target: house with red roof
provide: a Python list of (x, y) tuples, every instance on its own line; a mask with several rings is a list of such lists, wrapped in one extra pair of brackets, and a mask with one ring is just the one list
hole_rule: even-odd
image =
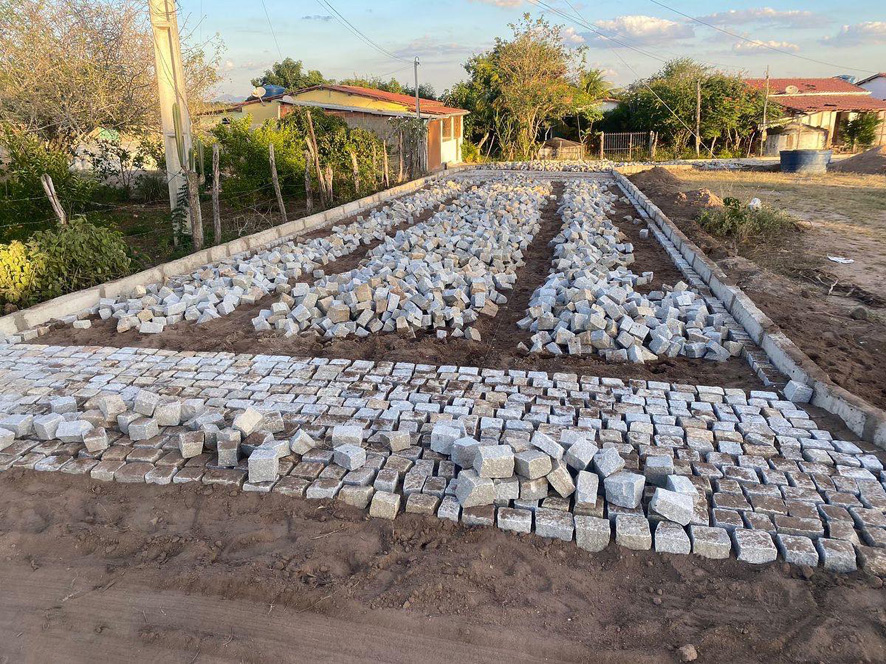
[(844, 143), (840, 132), (844, 122), (864, 113), (875, 113), (881, 120), (875, 145), (886, 145), (886, 100), (875, 98), (870, 91), (841, 78), (828, 78), (769, 78), (745, 79), (748, 85), (764, 92), (768, 89), (768, 100), (782, 109), (784, 117), (767, 127), (766, 154), (778, 154), (779, 150), (802, 149), (820, 149), (838, 147)]

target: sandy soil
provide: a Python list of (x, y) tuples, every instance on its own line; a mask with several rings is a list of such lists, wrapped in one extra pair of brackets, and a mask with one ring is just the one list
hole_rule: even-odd
[[(366, 339), (322, 340), (311, 334), (287, 338), (271, 333), (257, 333), (250, 322), (262, 308), (268, 308), (277, 298), (271, 295), (253, 306), (241, 307), (232, 314), (196, 327), (189, 323), (178, 323), (158, 335), (141, 335), (135, 331), (119, 334), (112, 322), (94, 319), (92, 328), (82, 330), (64, 326), (40, 338), (41, 344), (127, 346), (213, 352), (217, 351), (426, 363), (513, 369), (578, 372), (582, 374), (759, 389), (762, 383), (743, 360), (736, 358), (723, 364), (686, 358), (666, 359), (645, 365), (612, 364), (595, 357), (548, 357), (521, 353), (517, 347), (521, 340), (530, 347), (529, 334), (517, 328), (516, 323), (526, 315), (528, 302), (536, 287), (546, 279), (551, 267), (552, 250), (548, 243), (561, 228), (556, 202), (549, 202), (543, 211), (540, 230), (526, 251), (526, 264), (519, 270), (516, 289), (506, 293), (508, 301), (494, 318), (483, 317), (477, 326), (481, 334), (480, 343), (451, 338), (441, 341), (433, 334), (418, 332), (414, 338), (390, 334), (374, 335)], [(631, 206), (619, 202), (611, 216), (635, 246), (635, 271), (654, 270), (656, 289), (662, 283), (676, 283), (682, 276), (655, 238), (640, 239), (638, 226), (624, 221), (624, 215), (635, 213)], [(354, 268), (378, 241), (324, 267), (327, 274), (337, 274)], [(425, 220), (436, 212), (436, 207), (417, 218), (416, 222)], [(559, 197), (562, 192), (562, 183), (556, 183), (554, 193)]]
[(363, 512), (336, 504), (190, 485), (159, 487), (97, 483), (85, 477), (17, 470), (0, 475), (0, 596), (0, 661), (64, 662), (117, 662), (454, 662), (680, 662), (676, 648), (693, 643), (700, 662), (877, 662), (886, 660), (886, 604), (880, 579), (858, 575), (838, 576), (775, 564), (759, 568), (734, 561), (709, 561), (695, 557), (633, 552), (612, 545), (601, 554), (587, 554), (573, 544), (507, 534), (492, 528), (469, 529), (431, 518), (403, 515), (394, 522), (369, 521)]
[[(866, 215), (858, 205), (878, 189), (859, 192), (842, 182), (847, 178), (860, 178), (865, 182), (874, 176), (830, 175), (826, 178), (839, 178), (824, 195), (832, 196), (828, 201), (822, 200), (822, 185), (816, 181), (791, 183), (793, 193), (787, 194), (781, 207), (794, 215), (798, 210), (789, 203), (804, 186), (809, 193), (807, 206), (817, 201), (820, 217), (831, 215), (851, 215), (852, 223), (844, 228), (843, 244), (827, 246), (830, 231), (819, 231), (815, 225), (811, 231), (794, 233), (761, 246), (739, 248), (740, 256), (702, 230), (695, 221), (701, 209), (690, 199), (683, 200), (676, 193), (696, 188), (701, 184), (712, 185), (715, 179), (735, 178), (735, 187), (746, 186), (748, 174), (739, 172), (719, 173), (680, 171), (678, 176), (658, 168), (632, 176), (632, 181), (642, 190), (752, 298), (758, 306), (784, 330), (792, 340), (825, 370), (836, 383), (882, 408), (886, 408), (886, 311), (879, 300), (886, 296), (882, 286), (886, 278), (886, 216), (884, 211), (883, 228), (872, 235), (859, 227), (867, 224), (872, 230), (878, 222), (876, 215)], [(830, 277), (834, 264), (823, 265), (822, 250), (843, 254), (847, 243), (864, 242), (871, 248), (868, 264), (841, 266), (847, 277)], [(882, 182), (880, 204), (886, 207), (886, 182)], [(734, 191), (714, 191), (726, 195), (737, 195)], [(831, 291), (835, 278), (840, 281)], [(858, 283), (867, 287), (853, 288)], [(782, 174), (761, 174), (769, 177)]]

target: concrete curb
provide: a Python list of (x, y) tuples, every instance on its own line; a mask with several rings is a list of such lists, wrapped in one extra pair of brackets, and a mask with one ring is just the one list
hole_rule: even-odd
[(382, 203), (417, 190), (429, 183), (448, 176), (471, 166), (459, 166), (402, 184), (304, 218), (296, 219), (263, 231), (236, 239), (224, 244), (207, 248), (189, 255), (122, 278), (61, 296), (8, 315), (0, 317), (0, 335), (12, 335), (46, 323), (50, 320), (77, 313), (96, 306), (101, 298), (113, 298), (133, 290), (136, 286), (160, 283), (171, 277), (188, 273), (203, 265), (244, 253), (272, 247), (304, 234), (334, 223)]
[(811, 403), (841, 418), (849, 429), (864, 440), (886, 450), (886, 411), (878, 408), (834, 383), (824, 370), (820, 367), (786, 336), (776, 323), (766, 316), (740, 288), (712, 261), (656, 206), (621, 171), (613, 170), (613, 175), (625, 190), (629, 192), (657, 226), (674, 244), (737, 321), (742, 325), (754, 342), (760, 346), (776, 368), (793, 380), (813, 388), (813, 397)]

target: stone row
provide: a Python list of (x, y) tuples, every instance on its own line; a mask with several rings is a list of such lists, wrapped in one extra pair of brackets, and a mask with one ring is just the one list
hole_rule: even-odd
[(502, 291), (513, 289), (517, 268), (524, 263), (523, 253), (539, 227), (540, 212), (551, 185), (512, 177), (476, 184), (423, 223), (399, 231), (371, 250), (356, 269), (317, 280), (313, 286), (298, 282), (269, 309), (262, 310), (252, 323), (258, 331), (276, 329), (288, 336), (308, 331), (328, 338), (363, 337), (382, 332), (414, 333), (415, 329), (436, 329), (443, 338), (449, 333), (479, 341), (479, 332), (473, 325), (480, 315), (494, 316), (506, 298)]

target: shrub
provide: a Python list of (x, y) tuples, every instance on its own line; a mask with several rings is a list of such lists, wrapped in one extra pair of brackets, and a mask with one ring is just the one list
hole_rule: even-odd
[(142, 174), (136, 179), (133, 194), (134, 198), (138, 201), (144, 203), (151, 203), (163, 200), (168, 196), (168, 189), (165, 175), (161, 172), (148, 172)]
[(754, 239), (772, 237), (780, 234), (795, 227), (794, 221), (788, 214), (764, 204), (757, 209), (752, 209), (738, 199), (726, 197), (723, 206), (702, 212), (699, 218), (699, 223), (703, 229), (715, 235), (731, 239), (738, 244)]
[(482, 156), (478, 146), (468, 140), (463, 140), (461, 148), (461, 152), (462, 160), (467, 163), (477, 163), (482, 161)]
[(0, 302), (25, 306), (98, 284), (127, 274), (130, 269), (130, 260), (123, 236), (117, 231), (92, 225), (82, 217), (74, 217), (68, 225), (34, 233), (26, 243), (16, 242), (0, 246)]

